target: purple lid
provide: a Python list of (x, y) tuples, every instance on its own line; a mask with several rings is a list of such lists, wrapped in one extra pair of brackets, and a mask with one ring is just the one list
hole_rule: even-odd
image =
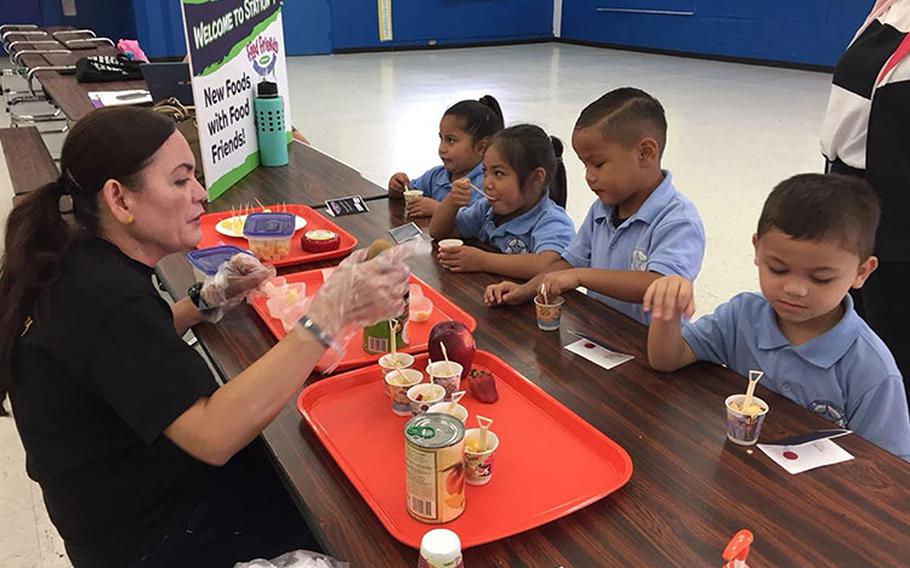
[(190, 251), (186, 255), (187, 259), (194, 267), (207, 276), (214, 276), (217, 272), (219, 267), (235, 255), (239, 253), (251, 254), (247, 251), (235, 246), (224, 245)]
[(278, 238), (289, 237), (293, 235), (295, 228), (295, 215), (290, 213), (265, 213), (259, 212), (248, 215), (244, 225), (243, 231), (244, 237), (263, 238)]

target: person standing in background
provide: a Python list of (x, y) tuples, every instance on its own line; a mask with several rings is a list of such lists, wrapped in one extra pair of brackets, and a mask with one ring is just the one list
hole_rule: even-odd
[(822, 129), (821, 146), (827, 161), (826, 171), (862, 177), (875, 189), (881, 201), (882, 216), (876, 237), (875, 254), (879, 260), (879, 267), (862, 288), (851, 291), (857, 311), (892, 351), (902, 375), (905, 387), (910, 395), (910, 345), (901, 329), (910, 316), (910, 306), (903, 294), (903, 287), (910, 278), (910, 191), (910, 34), (910, 0), (878, 0), (835, 67), (832, 89)]

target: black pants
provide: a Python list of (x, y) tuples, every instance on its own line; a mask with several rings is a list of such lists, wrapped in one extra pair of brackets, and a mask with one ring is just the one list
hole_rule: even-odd
[[(910, 404), (910, 338), (903, 335), (902, 328), (910, 316), (910, 305), (902, 291), (910, 274), (910, 262), (883, 261), (879, 258), (879, 266), (860, 290), (850, 290), (857, 312), (885, 343), (893, 354), (903, 378), (909, 406)], [(850, 167), (839, 160), (826, 162), (825, 173), (833, 173), (865, 178), (865, 171)]]
[(218, 473), (211, 488), (186, 521), (173, 529), (134, 566), (143, 568), (193, 566), (231, 567), (237, 562), (260, 558), (270, 559), (295, 549), (321, 551), (318, 545), (271, 465), (258, 440), (232, 458)]
[(910, 303), (907, 299), (905, 291), (910, 273), (910, 263), (880, 261), (879, 267), (869, 278), (863, 287), (857, 290), (851, 290), (857, 312), (879, 336), (891, 350), (903, 377), (905, 388), (910, 404), (910, 336), (905, 327), (910, 318)]

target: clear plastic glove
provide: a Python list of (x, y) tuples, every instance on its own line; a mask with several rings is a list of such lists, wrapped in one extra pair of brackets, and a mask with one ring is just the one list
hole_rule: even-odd
[(276, 269), (272, 266), (263, 264), (254, 256), (243, 253), (238, 253), (220, 266), (215, 276), (202, 287), (201, 296), (206, 305), (219, 309), (206, 311), (203, 315), (204, 319), (211, 322), (218, 321), (223, 312), (241, 303), (247, 296), (264, 282), (276, 276)]
[(429, 252), (429, 243), (412, 241), (387, 250), (372, 260), (366, 261), (366, 249), (357, 250), (335, 269), (316, 294), (306, 314), (333, 339), (332, 347), (320, 363), (320, 367), (332, 369), (342, 357), (351, 338), (364, 327), (400, 315), (404, 309), (404, 296), (409, 288), (410, 271), (406, 263), (407, 259), (423, 247)]

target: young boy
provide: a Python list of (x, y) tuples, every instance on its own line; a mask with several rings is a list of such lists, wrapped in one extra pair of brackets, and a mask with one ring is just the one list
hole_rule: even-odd
[(674, 188), (670, 172), (661, 169), (661, 158), (666, 142), (667, 124), (663, 108), (658, 101), (643, 91), (632, 88), (621, 88), (610, 92), (586, 107), (578, 118), (572, 137), (573, 148), (585, 166), (587, 183), (598, 198), (566, 251), (533, 279), (521, 285), (508, 281), (489, 286), (484, 294), (487, 305), (523, 303), (533, 298), (544, 285), (550, 298), (579, 286), (588, 288), (589, 294), (642, 323), (647, 323), (649, 316), (641, 310), (641, 301), (649, 285), (662, 275), (679, 275), (693, 280), (699, 272), (704, 254), (705, 233), (699, 216), (693, 204)]
[(691, 317), (694, 309), (691, 282), (677, 276), (660, 278), (646, 292), (643, 305), (653, 315), (648, 337), (648, 361), (655, 370), (673, 371), (701, 359), (722, 364), (745, 376), (751, 369), (765, 372), (761, 384), (910, 462), (910, 421), (901, 375), (888, 348), (854, 310), (849, 288), (860, 288), (878, 264), (872, 253), (880, 211), (875, 192), (863, 180), (838, 175), (800, 174), (779, 184), (766, 200), (753, 241), (762, 294), (742, 293), (717, 308), (715, 312), (681, 328), (680, 315)]

